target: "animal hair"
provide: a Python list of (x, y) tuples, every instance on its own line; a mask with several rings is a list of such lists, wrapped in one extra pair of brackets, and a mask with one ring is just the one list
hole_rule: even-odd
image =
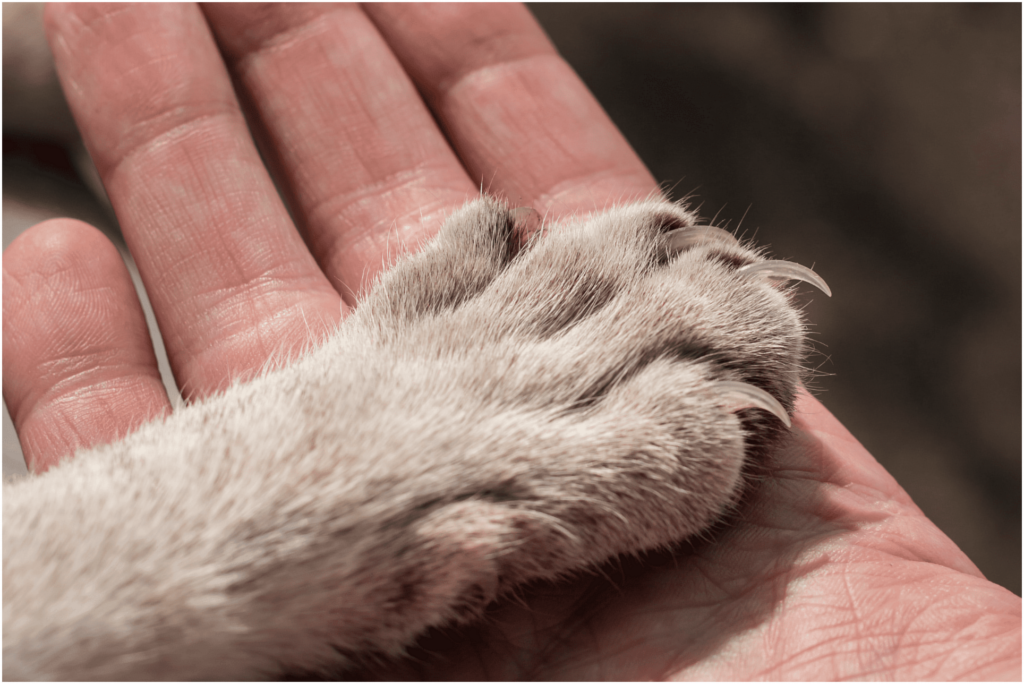
[[(698, 224), (686, 207), (654, 199), (568, 219), (526, 240), (514, 209), (483, 196), (457, 210), (423, 251), (401, 258), (327, 339), (295, 361), (160, 419), (111, 444), (83, 451), (46, 473), (3, 486), (3, 676), (15, 679), (257, 679), (293, 672), (339, 673), (360, 653), (398, 654), (430, 626), (475, 619), (494, 598), (531, 579), (559, 577), (622, 555), (664, 546), (705, 531), (738, 501), (745, 462), (785, 438), (782, 420), (735, 399), (735, 382), (761, 389), (792, 413), (804, 349), (804, 326), (785, 289), (741, 268), (765, 261), (761, 253)], [(690, 235), (681, 248), (671, 236)]]

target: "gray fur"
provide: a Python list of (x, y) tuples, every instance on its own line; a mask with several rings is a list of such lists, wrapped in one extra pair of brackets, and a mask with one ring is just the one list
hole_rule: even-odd
[(716, 392), (716, 381), (740, 380), (768, 390), (791, 412), (803, 350), (803, 324), (786, 296), (763, 279), (738, 275), (735, 268), (762, 259), (755, 251), (716, 240), (669, 257), (660, 235), (695, 221), (682, 206), (655, 200), (565, 222), (522, 244), (513, 211), (486, 197), (460, 208), (423, 252), (402, 259), (326, 342), (294, 363), (154, 422), (118, 442), (79, 454), (46, 474), (4, 486), (3, 647), (5, 679), (161, 679), (264, 678), (290, 671), (336, 671), (362, 650), (398, 653), (428, 626), (469, 619), (503, 591), (527, 579), (556, 577), (622, 554), (663, 546), (704, 530), (736, 501), (746, 456), (781, 436), (781, 423), (760, 411), (731, 412)]

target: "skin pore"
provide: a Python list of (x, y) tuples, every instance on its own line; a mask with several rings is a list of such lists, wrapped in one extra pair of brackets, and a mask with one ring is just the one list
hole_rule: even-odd
[[(543, 215), (559, 216), (657, 192), (656, 182), (524, 8), (505, 5), (422, 6), (60, 5), (48, 8), (47, 29), (62, 83), (150, 295), (178, 385), (187, 397), (203, 397), (328, 330), (352, 305), (391, 252), (420, 245), (452, 210), (485, 187)], [(989, 582), (817, 400), (803, 394), (795, 420), (796, 436), (730, 524), (709, 540), (608, 568), (604, 575), (536, 586), (496, 606), (483, 624), (433, 636), (417, 658), (376, 674), (393, 677), (634, 679), (871, 678), (1020, 679), (1021, 599)], [(32, 470), (40, 471), (79, 448), (108, 441), (169, 410), (138, 301), (116, 251), (99, 232), (77, 221), (58, 219), (38, 225), (14, 242), (4, 257), (4, 393)], [(250, 136), (254, 134), (293, 211), (289, 216)]]

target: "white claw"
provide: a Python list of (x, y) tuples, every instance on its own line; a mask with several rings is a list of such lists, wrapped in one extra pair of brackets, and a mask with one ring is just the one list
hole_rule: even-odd
[(692, 226), (669, 231), (663, 235), (665, 249), (671, 255), (701, 244), (718, 243), (728, 245), (735, 245), (739, 242), (733, 235), (723, 229), (712, 226)]
[(517, 230), (522, 239), (529, 238), (538, 232), (542, 226), (542, 219), (539, 213), (531, 207), (523, 206), (510, 210)]
[(770, 260), (741, 267), (736, 271), (745, 275), (756, 274), (770, 278), (799, 280), (814, 285), (831, 298), (831, 290), (823, 279), (808, 267), (789, 261)]
[(723, 406), (731, 411), (737, 411), (749, 408), (759, 408), (770, 412), (782, 421), (787, 428), (791, 428), (791, 421), (783, 406), (773, 397), (765, 391), (747, 383), (731, 381), (720, 381), (714, 385)]
[(517, 220), (522, 217), (526, 217), (539, 216), (538, 212), (534, 208), (526, 206), (522, 206), (511, 209), (511, 212)]

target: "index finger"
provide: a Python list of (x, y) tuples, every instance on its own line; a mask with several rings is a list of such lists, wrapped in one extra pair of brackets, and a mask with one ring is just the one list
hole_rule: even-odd
[(560, 214), (600, 209), (616, 202), (647, 197), (659, 191), (655, 180), (590, 92), (556, 51), (530, 12), (523, 5), (483, 4), (424, 5), (420, 4), (367, 4), (366, 10), (436, 115), (472, 179), (483, 182), (485, 189), (506, 195), (511, 201), (529, 204), (542, 213)]

